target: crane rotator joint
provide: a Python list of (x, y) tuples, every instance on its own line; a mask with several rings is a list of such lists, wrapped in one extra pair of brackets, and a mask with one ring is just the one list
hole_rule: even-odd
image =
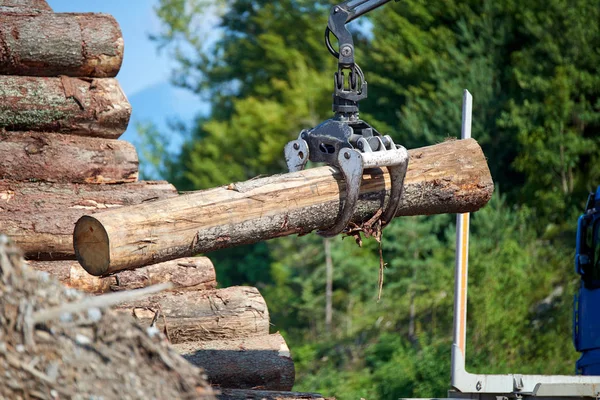
[[(338, 168), (342, 172), (346, 185), (346, 198), (342, 210), (335, 223), (330, 227), (317, 233), (326, 237), (334, 236), (346, 229), (353, 216), (358, 201), (363, 173), (365, 169), (387, 167), (392, 181), (389, 199), (380, 219), (383, 227), (390, 222), (398, 210), (403, 189), (403, 184), (408, 165), (408, 153), (404, 147), (395, 144), (389, 135), (382, 135), (367, 123), (359, 119), (358, 102), (367, 97), (367, 83), (362, 71), (354, 59), (354, 44), (351, 34), (346, 27), (346, 23), (369, 11), (391, 0), (350, 0), (332, 8), (328, 25), (325, 31), (325, 42), (330, 53), (338, 59), (338, 70), (334, 75), (333, 110), (335, 115), (314, 128), (303, 130), (296, 140), (289, 142), (285, 147), (285, 158), (290, 172), (299, 171), (305, 168), (308, 161), (325, 163)], [(339, 52), (334, 49), (330, 41), (330, 32), (339, 40)]]

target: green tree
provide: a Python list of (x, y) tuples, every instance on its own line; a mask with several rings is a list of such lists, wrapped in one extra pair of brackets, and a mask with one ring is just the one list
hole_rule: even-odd
[[(472, 217), (468, 352), (469, 368), (488, 373), (571, 373), (576, 356), (570, 343), (570, 303), (577, 281), (571, 268), (576, 210), (585, 202), (585, 193), (599, 180), (598, 157), (600, 36), (598, 25), (600, 7), (592, 1), (481, 1), (403, 0), (371, 14), (372, 30), (357, 31), (357, 57), (369, 83), (369, 98), (361, 104), (364, 119), (408, 147), (429, 145), (459, 134), (461, 90), (469, 87), (475, 98), (473, 135), (482, 144), (495, 180), (505, 195), (496, 192), (490, 204)], [(297, 390), (319, 391), (342, 399), (443, 396), (448, 388), (452, 318), (454, 235), (452, 216), (402, 218), (393, 222), (384, 232), (383, 257), (387, 264), (382, 301), (377, 302), (378, 244), (369, 240), (359, 249), (351, 238), (333, 240), (333, 330), (325, 334), (325, 264), (322, 239), (313, 235), (281, 239), (211, 255), (223, 284), (250, 283), (259, 286), (268, 303), (273, 324), (286, 335), (297, 366)], [(328, 12), (326, 4), (301, 0), (247, 1), (161, 0), (157, 13), (165, 25), (156, 40), (176, 57), (180, 65), (174, 76), (175, 83), (211, 100), (212, 114), (198, 120), (179, 156), (166, 161), (162, 170), (182, 190), (205, 188), (284, 170), (282, 146), (304, 129), (330, 117), (331, 77), (336, 61), (322, 48), (322, 34)], [(219, 16), (217, 41), (207, 43), (195, 23), (213, 12)]]
[(374, 100), (365, 103), (365, 111), (384, 124), (392, 134), (396, 133), (398, 142), (414, 147), (440, 141), (446, 137), (458, 135), (460, 124), (460, 92), (468, 87), (474, 95), (474, 119), (473, 136), (480, 141), (488, 158), (492, 175), (512, 200), (534, 207), (541, 217), (557, 223), (570, 215), (571, 207), (598, 181), (598, 156), (600, 104), (598, 100), (598, 45), (600, 38), (598, 24), (589, 24), (600, 19), (600, 9), (595, 2), (583, 0), (572, 3), (561, 1), (535, 1), (522, 4), (511, 1), (487, 2), (463, 2), (429, 1), (426, 6), (419, 0), (406, 0), (373, 14), (373, 38), (367, 49), (369, 88)]

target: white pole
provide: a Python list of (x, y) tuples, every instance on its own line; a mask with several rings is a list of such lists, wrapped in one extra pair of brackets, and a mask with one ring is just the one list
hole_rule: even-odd
[[(457, 214), (455, 273), (454, 312), (454, 351), (458, 350), (461, 354), (461, 357), (456, 357), (453, 353), (452, 362), (453, 366), (452, 371), (465, 370), (466, 350), (467, 297), (468, 271), (468, 259), (469, 227), (470, 213)], [(471, 138), (472, 112), (472, 97), (468, 90), (464, 90), (463, 97), (461, 139)], [(458, 362), (463, 365), (457, 365)]]

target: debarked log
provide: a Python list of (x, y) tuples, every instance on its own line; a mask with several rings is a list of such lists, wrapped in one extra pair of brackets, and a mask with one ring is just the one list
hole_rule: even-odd
[(118, 140), (74, 136), (61, 134), (37, 132), (9, 132), (0, 132), (0, 179), (6, 179), (18, 181), (30, 181), (34, 180), (67, 183), (116, 183), (135, 182), (138, 177), (138, 159), (135, 147), (126, 141)]
[(224, 388), (247, 389), (259, 387), (265, 390), (287, 391), (292, 389), (295, 379), (295, 373), (294, 364), (288, 347), (284, 339), (279, 333), (269, 335), (238, 339), (181, 343), (173, 346), (186, 360), (203, 369), (207, 376), (210, 384)]
[(10, 237), (24, 252), (28, 259), (48, 259), (75, 258), (73, 249), (72, 234), (75, 222), (84, 215), (104, 210), (158, 200), (177, 196), (177, 191), (172, 185), (162, 181), (150, 182), (146, 181), (114, 185), (96, 185), (37, 182), (16, 182), (0, 180), (0, 231)]
[(325, 398), (321, 395), (316, 393), (308, 393), (290, 392), (258, 390), (230, 389), (224, 389), (216, 388), (220, 393), (216, 396), (218, 400), (335, 400), (335, 398)]
[(83, 79), (67, 77), (49, 78), (1, 75), (0, 80), (0, 129), (12, 131), (45, 131), (116, 139), (126, 130), (131, 112), (131, 107), (120, 86), (114, 78)]
[(84, 77), (115, 77), (119, 71), (123, 58), (123, 38), (118, 24), (112, 16), (106, 14), (90, 13), (83, 14), (67, 13), (38, 13), (18, 14), (11, 12), (3, 12), (0, 8), (0, 74), (8, 75), (41, 76), (53, 77), (61, 75)]
[[(247, 181), (209, 190), (201, 191), (158, 202), (99, 213), (91, 217), (84, 217), (77, 222), (74, 233), (74, 244), (77, 258), (85, 269), (93, 275), (102, 275), (125, 269), (130, 269), (157, 262), (293, 234), (302, 234), (331, 226), (339, 214), (346, 190), (341, 174), (333, 167), (320, 167), (303, 171)], [(493, 183), (484, 154), (476, 141), (469, 139), (451, 141), (410, 151), (410, 160), (398, 216), (410, 215), (473, 212), (484, 206), (493, 194)], [(371, 218), (384, 204), (390, 185), (388, 173), (380, 169), (368, 171), (364, 176), (360, 190), (361, 195), (352, 220), (359, 225)]]
[(88, 274), (79, 264), (76, 260), (37, 261), (29, 259), (28, 264), (34, 269), (46, 272), (60, 281), (67, 286), (88, 293), (99, 294), (114, 291), (130, 290), (137, 289), (157, 284), (170, 282), (174, 284), (172, 291), (194, 291), (215, 289), (217, 285), (215, 270), (211, 261), (206, 257), (188, 257), (148, 266), (134, 270), (120, 272), (114, 275), (106, 277), (98, 277)]
[(263, 336), (269, 334), (269, 316), (266, 303), (256, 288), (237, 286), (218, 290), (202, 291), (163, 292), (139, 301), (118, 305), (117, 310), (132, 314), (143, 324), (148, 326), (155, 320), (157, 327), (167, 333), (171, 343), (181, 343), (193, 341), (221, 340), (257, 336)]

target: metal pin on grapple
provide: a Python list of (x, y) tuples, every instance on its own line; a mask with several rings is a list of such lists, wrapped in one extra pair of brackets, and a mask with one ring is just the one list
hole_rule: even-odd
[[(354, 46), (352, 36), (346, 27), (348, 22), (390, 1), (391, 0), (349, 0), (332, 8), (325, 34), (326, 45), (331, 54), (338, 59), (338, 70), (334, 76), (333, 110), (335, 115), (314, 128), (302, 130), (297, 140), (288, 143), (285, 147), (285, 158), (290, 172), (303, 170), (308, 161), (325, 163), (338, 168), (342, 172), (346, 185), (346, 197), (342, 211), (333, 225), (325, 230), (317, 232), (322, 236), (331, 237), (343, 232), (352, 218), (359, 196), (364, 169), (387, 167), (392, 181), (389, 199), (380, 219), (383, 227), (390, 222), (397, 212), (402, 195), (404, 178), (408, 167), (408, 153), (404, 147), (395, 144), (389, 135), (382, 135), (367, 123), (359, 119), (358, 101), (367, 97), (367, 84), (362, 71), (354, 60)], [(330, 42), (330, 32), (338, 39), (340, 52), (334, 50)], [(346, 81), (345, 70), (348, 74)]]

